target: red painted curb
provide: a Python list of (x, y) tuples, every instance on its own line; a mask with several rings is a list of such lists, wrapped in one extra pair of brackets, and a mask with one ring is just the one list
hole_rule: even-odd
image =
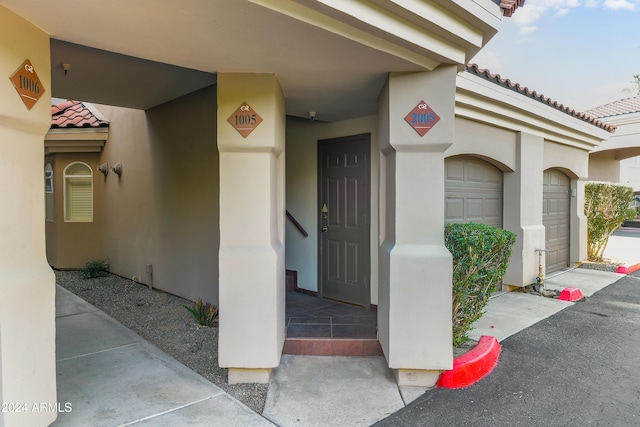
[(615, 273), (628, 274), (629, 274), (634, 272), (638, 270), (640, 270), (640, 263), (636, 263), (638, 264), (628, 265), (623, 265), (619, 266)]
[(445, 371), (440, 375), (437, 384), (438, 387), (455, 389), (467, 387), (475, 383), (490, 373), (498, 363), (498, 359), (501, 351), (501, 347), (496, 337), (483, 335), (480, 339), (476, 347), (467, 353), (459, 357), (454, 359), (453, 369)]
[(558, 298), (560, 300), (574, 302), (584, 298), (584, 296), (580, 289), (572, 287), (568, 287), (563, 290), (562, 291)]

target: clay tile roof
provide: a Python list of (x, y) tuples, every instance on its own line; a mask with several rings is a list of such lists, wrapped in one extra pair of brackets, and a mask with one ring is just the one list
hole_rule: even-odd
[(68, 100), (52, 106), (52, 123), (51, 128), (86, 128), (109, 127), (109, 122), (105, 120), (95, 108), (88, 104), (77, 101)]
[(579, 112), (555, 101), (543, 95), (531, 90), (527, 87), (524, 87), (517, 83), (512, 82), (508, 79), (504, 79), (498, 74), (493, 74), (488, 70), (479, 68), (477, 64), (468, 64), (465, 68), (466, 71), (483, 78), (500, 86), (514, 91), (565, 113), (612, 133), (616, 130), (616, 126), (605, 123), (599, 120), (587, 112)]
[(511, 17), (518, 7), (522, 7), (526, 0), (495, 0), (493, 1), (501, 7), (503, 12), (503, 16), (507, 17)]
[(602, 118), (634, 113), (640, 112), (640, 95), (638, 96), (632, 97), (615, 101), (589, 110), (584, 113), (596, 118)]

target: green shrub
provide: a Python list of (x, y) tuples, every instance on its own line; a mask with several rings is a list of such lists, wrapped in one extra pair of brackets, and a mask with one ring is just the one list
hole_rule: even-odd
[(193, 302), (191, 306), (183, 305), (184, 308), (192, 314), (199, 325), (204, 326), (211, 326), (218, 323), (218, 306), (208, 303), (203, 303), (202, 299), (198, 298), (197, 302)]
[(82, 275), (85, 279), (90, 278), (94, 278), (102, 276), (110, 270), (109, 259), (103, 260), (94, 260), (87, 262), (81, 270)]
[(469, 339), (467, 335), (474, 322), (480, 318), (491, 294), (501, 282), (507, 268), (511, 254), (511, 250), (516, 238), (515, 234), (508, 231), (483, 224), (468, 223), (466, 224), (446, 224), (445, 229), (445, 245), (453, 257), (453, 305), (452, 309), (453, 331), (453, 342), (457, 347)]
[(592, 182), (585, 185), (585, 197), (584, 212), (587, 219), (587, 252), (589, 260), (601, 261), (610, 235), (620, 227), (624, 221), (635, 218), (637, 212), (631, 206), (634, 195), (632, 188), (617, 184)]

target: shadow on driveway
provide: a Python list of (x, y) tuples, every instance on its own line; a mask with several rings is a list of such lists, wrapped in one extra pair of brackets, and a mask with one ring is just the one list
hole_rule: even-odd
[(499, 364), (489, 376), (469, 388), (459, 390), (431, 389), (411, 404), (375, 425), (382, 426), (588, 426), (596, 425), (621, 426), (640, 425), (640, 312), (640, 271), (619, 280), (588, 298), (504, 340)]

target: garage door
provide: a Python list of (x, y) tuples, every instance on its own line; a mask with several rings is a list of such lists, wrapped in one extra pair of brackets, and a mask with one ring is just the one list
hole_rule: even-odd
[(502, 228), (502, 205), (503, 195), (502, 172), (490, 163), (473, 157), (453, 157), (445, 160), (445, 222), (452, 223), (472, 222), (483, 223)]
[(546, 274), (565, 268), (569, 266), (570, 228), (570, 178), (563, 173), (557, 170), (550, 169), (544, 172), (543, 197), (543, 225), (545, 226), (546, 240)]

